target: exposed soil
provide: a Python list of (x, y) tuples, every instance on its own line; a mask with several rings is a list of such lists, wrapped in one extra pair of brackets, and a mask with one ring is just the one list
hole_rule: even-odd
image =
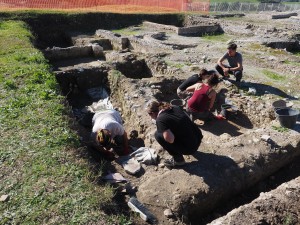
[[(154, 46), (151, 52), (143, 53), (137, 49), (113, 52), (118, 54), (118, 60), (134, 55), (144, 59), (151, 73), (139, 74), (139, 78), (123, 75), (118, 78), (118, 82), (113, 83), (113, 70), (108, 69), (108, 77), (112, 103), (122, 114), (127, 132), (135, 130), (139, 132), (138, 138), (131, 137), (130, 144), (136, 147), (145, 145), (157, 150), (161, 159), (168, 156), (155, 141), (153, 135), (155, 127), (144, 111), (145, 104), (152, 99), (167, 101), (177, 98), (176, 89), (182, 81), (201, 68), (213, 69), (217, 60), (226, 50), (226, 41), (232, 39), (238, 44), (238, 51), (242, 53), (244, 58), (244, 75), (242, 84), (236, 84), (232, 78), (218, 85), (219, 103), (216, 110), (220, 112), (220, 104), (229, 101), (239, 109), (227, 120), (217, 120), (207, 123), (196, 121), (205, 136), (197, 154), (186, 158), (188, 165), (183, 169), (170, 170), (160, 165), (144, 166), (141, 172), (135, 176), (126, 174), (118, 163), (112, 162), (108, 169), (112, 172), (117, 171), (130, 181), (130, 185), (138, 188), (137, 196), (158, 218), (159, 224), (206, 224), (226, 214), (231, 210), (246, 203), (250, 204), (243, 207), (242, 213), (229, 214), (226, 218), (212, 224), (300, 224), (299, 197), (300, 184), (298, 179), (278, 189), (277, 186), (300, 176), (299, 141), (300, 123), (298, 122), (293, 129), (283, 129), (276, 118), (272, 104), (275, 100), (286, 98), (293, 102), (293, 108), (300, 108), (299, 92), (300, 57), (283, 49), (276, 49), (262, 45), (262, 41), (278, 40), (284, 41), (299, 40), (299, 22), (289, 19), (272, 20), (268, 15), (252, 14), (243, 17), (222, 19), (195, 17), (187, 19), (186, 24), (219, 23), (226, 34), (218, 39), (210, 39), (206, 36), (198, 37), (186, 37), (164, 30), (155, 30), (139, 25), (126, 28), (121, 32), (144, 36), (155, 33), (164, 32), (163, 36), (154, 40), (166, 46), (178, 46), (174, 49), (159, 49)], [(82, 90), (71, 89), (67, 96), (75, 110), (90, 105), (93, 100), (83, 94)], [(106, 51), (106, 62), (83, 59), (79, 67), (85, 69), (116, 61), (111, 51)], [(68, 70), (76, 63), (78, 68), (78, 58), (77, 60), (57, 63), (54, 70)], [(272, 191), (274, 198), (270, 197), (250, 203), (263, 192)], [(83, 142), (88, 139), (90, 127), (79, 127)], [(261, 142), (260, 137), (264, 134), (269, 134), (274, 142)], [(162, 213), (167, 208), (175, 213), (168, 218)], [(201, 202), (206, 194), (217, 197)], [(126, 209), (127, 195), (119, 204)], [(141, 219), (134, 217), (135, 224), (145, 224)], [(256, 92), (253, 96), (249, 92), (249, 88), (255, 88)], [(283, 158), (284, 151), (291, 153)], [(289, 198), (285, 193), (290, 189)], [(94, 159), (100, 157), (94, 154)], [(246, 216), (251, 214), (251, 220)], [(163, 204), (160, 199), (166, 200)], [(119, 185), (121, 190), (124, 185)], [(125, 68), (127, 72), (131, 69)]]

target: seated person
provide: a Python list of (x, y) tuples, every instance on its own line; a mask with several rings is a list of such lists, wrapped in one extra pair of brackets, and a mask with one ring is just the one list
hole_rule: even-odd
[[(227, 49), (228, 51), (220, 58), (219, 59), (216, 66), (216, 70), (224, 77), (229, 77), (229, 74), (233, 74), (235, 77), (237, 82), (240, 82), (242, 78), (243, 74), (243, 60), (242, 55), (238, 52), (236, 51), (237, 47), (237, 45), (236, 44), (231, 42), (228, 46)], [(225, 65), (223, 62), (226, 60), (227, 60), (229, 65)]]
[(196, 119), (207, 120), (213, 118), (213, 113), (212, 115), (211, 111), (213, 108), (216, 97), (216, 92), (214, 89), (217, 85), (219, 83), (219, 79), (216, 73), (216, 71), (212, 71), (208, 72), (214, 74), (212, 75), (208, 78), (206, 83), (197, 83), (187, 88), (187, 91), (193, 92), (193, 94), (191, 98), (187, 100), (187, 112), (191, 114), (193, 122)]
[(129, 155), (128, 140), (127, 134), (123, 127), (122, 119), (118, 111), (111, 109), (98, 112), (94, 115), (92, 120), (93, 126), (91, 135), (91, 139), (94, 147), (98, 150), (103, 153), (110, 158), (114, 157), (114, 153), (110, 150), (112, 150), (119, 155)]
[(183, 82), (177, 89), (177, 93), (178, 97), (182, 99), (186, 99), (186, 98), (191, 96), (191, 92), (190, 94), (187, 90), (186, 92), (186, 88), (196, 83), (200, 82), (204, 79), (205, 79), (209, 76), (206, 69), (201, 69), (199, 73), (200, 74), (195, 74), (190, 77)]

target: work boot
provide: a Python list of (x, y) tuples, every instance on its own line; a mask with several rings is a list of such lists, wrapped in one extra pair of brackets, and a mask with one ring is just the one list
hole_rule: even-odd
[(186, 163), (184, 159), (180, 160), (181, 161), (176, 160), (172, 157), (173, 158), (167, 159), (164, 161), (164, 165), (167, 167), (172, 168), (176, 166), (182, 166), (186, 164), (184, 163)]

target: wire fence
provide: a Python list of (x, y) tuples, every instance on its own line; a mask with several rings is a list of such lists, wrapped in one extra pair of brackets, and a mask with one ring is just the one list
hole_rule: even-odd
[(0, 0), (0, 9), (43, 9), (66, 10), (87, 11), (110, 11), (133, 12), (137, 11), (146, 12), (199, 12), (206, 13), (211, 12), (215, 13), (220, 12), (250, 12), (273, 11), (291, 11), (300, 10), (300, 4), (263, 3), (248, 3), (232, 2), (212, 3), (208, 0)]
[(242, 3), (238, 2), (232, 3), (222, 2), (224, 3), (212, 3), (211, 2), (209, 11), (212, 12), (253, 12), (274, 11), (281, 11), (279, 12), (295, 11), (300, 10), (300, 4), (291, 4), (271, 3)]

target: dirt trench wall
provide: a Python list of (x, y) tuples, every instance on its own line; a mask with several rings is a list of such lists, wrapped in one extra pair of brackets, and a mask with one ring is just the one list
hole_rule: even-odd
[(93, 56), (93, 51), (92, 46), (71, 46), (73, 47), (63, 48), (59, 48), (55, 47), (51, 49), (47, 49), (43, 51), (44, 57), (51, 61), (55, 61), (59, 60), (68, 59), (74, 58), (87, 57)]
[(141, 24), (144, 20), (179, 26), (181, 25), (185, 15), (175, 14), (128, 14), (106, 13), (63, 13), (49, 13), (27, 12), (0, 12), (0, 18), (7, 20), (12, 19), (25, 21), (31, 28), (37, 37), (38, 42), (36, 42), (36, 46), (40, 48), (53, 47), (51, 46), (64, 47), (70, 47), (71, 41), (65, 32), (78, 32), (93, 33), (98, 29), (118, 29), (129, 26)]
[(299, 216), (300, 210), (299, 211), (300, 199), (300, 177), (281, 185), (276, 189), (266, 193), (262, 193), (259, 197), (250, 203), (242, 206), (233, 210), (225, 216), (224, 216), (213, 221), (208, 225), (226, 225), (232, 224), (232, 220), (237, 224), (257, 224), (259, 218), (259, 223), (270, 224), (299, 224), (300, 220)]
[[(214, 209), (219, 204), (223, 201), (241, 192), (254, 185), (260, 180), (264, 179), (285, 165), (291, 162), (295, 157), (300, 155), (300, 138), (297, 132), (283, 135), (271, 130), (261, 130), (241, 136), (234, 141), (240, 141), (240, 145), (232, 142), (216, 150), (216, 154), (201, 153), (201, 145), (200, 152), (195, 155), (197, 160), (190, 163), (184, 168), (178, 170), (174, 169), (166, 172), (160, 175), (153, 175), (144, 181), (139, 187), (137, 197), (153, 211), (160, 221), (159, 224), (169, 224), (169, 221), (163, 216), (163, 211), (168, 208), (172, 211), (177, 218), (183, 218), (186, 223), (196, 224), (197, 219)], [(277, 146), (260, 141), (255, 145), (247, 144), (249, 139), (258, 138), (265, 133), (269, 133), (276, 143)]]
[(167, 25), (159, 23), (144, 22), (143, 25), (155, 29), (153, 30), (161, 29), (169, 31), (172, 31), (178, 34), (178, 35), (187, 36), (197, 36), (205, 34), (217, 33), (217, 32), (221, 31), (221, 29), (220, 25), (215, 23), (215, 24), (204, 23), (200, 25), (195, 25), (183, 27), (179, 27)]
[(55, 75), (58, 82), (59, 83), (62, 90), (63, 94), (67, 94), (72, 88), (71, 86), (75, 86), (80, 90), (86, 90), (90, 88), (101, 86), (107, 83), (107, 75), (109, 68), (107, 67), (102, 67), (98, 68), (84, 69), (82, 68), (74, 69), (66, 71), (59, 71), (55, 72)]

